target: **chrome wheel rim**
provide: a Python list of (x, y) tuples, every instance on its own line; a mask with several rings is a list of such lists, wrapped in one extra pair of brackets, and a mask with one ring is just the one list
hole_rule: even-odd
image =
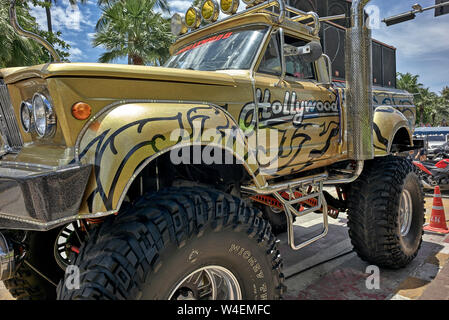
[(399, 208), (400, 230), (402, 236), (406, 236), (409, 233), (412, 221), (412, 216), (413, 210), (412, 203), (412, 199), (409, 191), (404, 189), (401, 195)]
[(80, 229), (80, 224), (79, 220), (74, 222), (70, 223), (61, 229), (56, 238), (54, 245), (54, 255), (57, 263), (64, 271), (67, 267), (67, 266), (73, 263), (73, 257), (72, 255), (73, 249), (79, 249), (79, 248), (84, 240), (84, 235)]
[(169, 300), (242, 300), (241, 288), (236, 278), (231, 271), (223, 267), (222, 266), (211, 266), (203, 267), (194, 271), (179, 282), (169, 295)]

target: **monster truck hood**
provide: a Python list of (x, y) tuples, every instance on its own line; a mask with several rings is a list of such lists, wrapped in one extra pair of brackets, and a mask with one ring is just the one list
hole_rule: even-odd
[(39, 65), (28, 67), (0, 69), (0, 77), (4, 78), (5, 83), (11, 84), (23, 80), (31, 78), (43, 78), (43, 79), (55, 77), (97, 77), (148, 80), (171, 81), (181, 82), (229, 86), (235, 86), (233, 78), (225, 73), (209, 71), (202, 71), (179, 69), (158, 67), (112, 64), (88, 63), (50, 63), (52, 64)]

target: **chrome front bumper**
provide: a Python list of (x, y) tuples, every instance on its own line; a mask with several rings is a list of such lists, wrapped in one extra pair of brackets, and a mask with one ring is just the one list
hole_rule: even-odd
[(91, 171), (91, 165), (71, 165), (54, 169), (39, 169), (19, 164), (12, 166), (2, 163), (0, 167), (0, 229), (43, 230), (48, 230), (73, 220), (77, 215), (81, 202)]

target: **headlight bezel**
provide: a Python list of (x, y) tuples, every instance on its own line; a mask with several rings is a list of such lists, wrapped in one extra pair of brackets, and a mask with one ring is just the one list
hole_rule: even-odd
[(171, 26), (171, 31), (175, 36), (179, 36), (188, 32), (188, 28), (185, 23), (185, 17), (182, 15), (178, 13), (175, 13), (172, 17), (170, 22)]
[[(55, 132), (56, 126), (56, 116), (51, 102), (49, 98), (44, 94), (40, 92), (36, 92), (33, 96), (32, 101), (33, 112), (34, 124), (34, 130), (40, 138), (45, 138), (53, 136)], [(42, 102), (42, 106), (44, 109), (44, 117), (37, 116), (37, 102), (39, 98)], [(43, 132), (41, 130), (39, 122), (43, 120), (45, 124)]]
[(219, 4), (221, 12), (227, 15), (232, 15), (236, 13), (238, 9), (240, 2), (240, 0), (230, 0), (231, 2), (231, 4), (228, 10), (224, 10), (223, 7), (222, 0), (220, 0), (220, 4)]
[[(187, 28), (191, 30), (193, 30), (199, 28), (202, 20), (201, 12), (200, 12), (199, 8), (195, 7), (196, 6), (192, 6), (188, 8), (184, 16), (184, 22)], [(192, 14), (193, 14), (194, 17), (193, 18), (192, 24), (189, 24), (190, 19), (189, 15)]]
[[(216, 0), (204, 0), (201, 5), (200, 10), (203, 21), (210, 23), (216, 22), (218, 19), (220, 11), (220, 6)], [(209, 17), (207, 18), (204, 14), (205, 6), (207, 5), (211, 6), (212, 10)]]
[[(21, 105), (20, 106), (20, 119), (23, 130), (27, 133), (31, 133), (35, 131), (34, 124), (33, 107), (32, 102), (26, 101), (22, 101)], [(28, 113), (29, 120), (29, 124), (27, 126), (24, 119), (23, 118), (24, 111)]]

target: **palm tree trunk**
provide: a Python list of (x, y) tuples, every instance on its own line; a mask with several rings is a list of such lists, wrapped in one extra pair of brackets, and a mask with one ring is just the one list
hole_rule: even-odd
[(50, 6), (51, 6), (51, 0), (46, 0), (44, 1), (48, 4), (47, 5), (45, 8), (47, 21), (47, 28), (49, 33), (52, 33), (52, 22)]
[(143, 58), (137, 55), (133, 55), (132, 58), (132, 64), (137, 65), (144, 65)]

